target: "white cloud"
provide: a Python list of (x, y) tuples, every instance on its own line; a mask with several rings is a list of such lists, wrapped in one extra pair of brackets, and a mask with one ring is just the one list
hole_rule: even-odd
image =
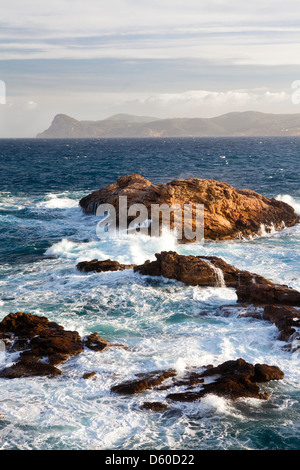
[(145, 112), (157, 115), (163, 117), (211, 117), (228, 112), (235, 111), (255, 110), (269, 112), (283, 112), (284, 106), (286, 110), (297, 112), (297, 110), (292, 106), (291, 99), (291, 94), (283, 91), (277, 92), (273, 92), (263, 89), (255, 90), (232, 90), (221, 92), (202, 90), (194, 90), (181, 93), (174, 93), (152, 94), (148, 96), (141, 97), (137, 97), (126, 103), (127, 109), (131, 109), (137, 112), (139, 108)]
[(143, 30), (147, 27), (160, 29), (164, 27), (193, 27), (217, 25), (221, 26), (246, 25), (256, 26), (266, 24), (282, 25), (286, 22), (296, 25), (299, 17), (299, 4), (297, 0), (287, 0), (283, 3), (277, 0), (252, 0), (252, 2), (241, 2), (237, 0), (151, 0), (92, 0), (53, 0), (49, 3), (38, 0), (10, 0), (1, 11), (1, 21), (15, 27), (28, 27), (34, 29), (64, 33), (75, 32), (80, 34), (91, 35), (98, 32), (137, 29)]
[(283, 65), (300, 63), (299, 29), (300, 10), (298, 1), (288, 0), (284, 3), (274, 0), (243, 2), (236, 0), (151, 0), (85, 0), (52, 0), (52, 2), (42, 2), (38, 0), (10, 0), (1, 13), (2, 28), (0, 50), (2, 59), (67, 59), (100, 58), (145, 59), (190, 58), (217, 61), (227, 61), (234, 64)]
[[(299, 0), (253, 0), (249, 2), (234, 0), (55, 0), (48, 2), (37, 0), (10, 0), (1, 11), (0, 26), (0, 60), (11, 60), (0, 78), (6, 81), (9, 103), (1, 106), (2, 136), (33, 136), (48, 127), (55, 113), (67, 113), (78, 119), (101, 119), (118, 112), (165, 117), (209, 117), (232, 111), (257, 110), (267, 112), (297, 112), (299, 107), (293, 105), (288, 88), (291, 82), (298, 79), (297, 72), (300, 61), (300, 13)], [(44, 61), (40, 59), (58, 59), (58, 62)], [(270, 66), (280, 66), (269, 71)], [(261, 84), (268, 87), (257, 89)], [(115, 59), (110, 61), (97, 59)], [(92, 59), (85, 62), (81, 59)]]
[(162, 42), (160, 38), (153, 37), (149, 39), (142, 38), (139, 40), (128, 38), (100, 41), (97, 45), (63, 44), (27, 43), (9, 43), (0, 45), (1, 56), (2, 60), (16, 59), (20, 60), (29, 59), (120, 59), (124, 60), (151, 59), (192, 59), (203, 60), (213, 63), (219, 63), (231, 65), (300, 65), (300, 43), (256, 43), (250, 38), (241, 38), (239, 44), (235, 42), (236, 38), (229, 36), (218, 43), (213, 37), (204, 41), (200, 38), (184, 37), (174, 39), (166, 38)]
[(300, 106), (295, 106), (292, 102), (292, 92), (284, 91), (276, 92), (263, 88), (262, 89), (244, 90), (215, 91), (203, 90), (192, 90), (179, 93), (106, 93), (84, 92), (78, 94), (72, 91), (56, 94), (55, 99), (50, 95), (35, 95), (33, 99), (25, 101), (15, 98), (0, 107), (0, 119), (2, 123), (0, 131), (0, 137), (33, 137), (38, 133), (48, 128), (55, 114), (65, 113), (79, 120), (97, 120), (104, 119), (116, 113), (124, 113), (153, 116), (161, 118), (212, 117), (234, 111), (245, 111), (249, 110), (279, 113), (295, 113), (300, 112)]

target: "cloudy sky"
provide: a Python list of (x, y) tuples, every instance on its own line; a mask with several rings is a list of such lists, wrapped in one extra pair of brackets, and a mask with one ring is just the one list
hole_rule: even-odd
[[(1, 9), (0, 28), (0, 137), (33, 137), (49, 126), (55, 114), (64, 113), (80, 120), (99, 120), (121, 112), (165, 118), (170, 117), (210, 117), (232, 111), (253, 110), (280, 113), (300, 113), (300, 104), (293, 103), (292, 83), (300, 79), (300, 0), (253, 0), (249, 2), (234, 0), (105, 0), (10, 0)], [(4, 84), (6, 88), (5, 105), (3, 97)]]

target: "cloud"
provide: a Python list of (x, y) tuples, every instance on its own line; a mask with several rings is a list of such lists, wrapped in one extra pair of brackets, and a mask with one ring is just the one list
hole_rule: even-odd
[(282, 91), (275, 92), (265, 88), (249, 90), (244, 89), (236, 90), (219, 91), (199, 90), (189, 90), (179, 93), (116, 92), (104, 93), (98, 93), (90, 91), (83, 91), (79, 94), (74, 91), (56, 93), (55, 100), (52, 95), (37, 95), (31, 100), (22, 100), (15, 98), (7, 102), (5, 106), (0, 106), (0, 120), (2, 124), (0, 130), (0, 137), (32, 137), (48, 128), (55, 114), (65, 113), (79, 120), (97, 120), (104, 119), (114, 114), (123, 113), (154, 116), (159, 118), (212, 117), (234, 111), (244, 111), (249, 110), (280, 113), (280, 112), (295, 113), (300, 112), (299, 107), (292, 103), (292, 92)]
[(300, 13), (298, 0), (287, 0), (284, 4), (278, 0), (243, 2), (239, 0), (130, 0), (55, 0), (48, 2), (37, 0), (10, 0), (1, 11), (0, 26), (0, 50), (1, 80), (5, 81), (7, 90), (7, 105), (1, 105), (1, 136), (33, 136), (46, 128), (57, 113), (67, 113), (78, 119), (101, 119), (118, 112), (165, 117), (209, 117), (232, 111), (256, 110), (266, 112), (298, 112), (292, 102), (289, 89), (293, 81), (297, 80), (300, 61), (299, 27)]
[(299, 28), (300, 11), (297, 1), (287, 0), (283, 6), (281, 2), (268, 0), (243, 3), (236, 0), (162, 0), (138, 0), (85, 0), (52, 0), (52, 2), (42, 2), (38, 0), (11, 0), (1, 13), (2, 30), (0, 46), (1, 60), (18, 59), (98, 59), (102, 58), (135, 59), (164, 59), (189, 58), (228, 62), (232, 64), (284, 65), (300, 63)]
[(279, 112), (284, 105), (291, 110), (291, 94), (283, 91), (279, 92), (274, 92), (264, 89), (258, 89), (256, 90), (237, 90), (221, 91), (193, 90), (180, 93), (172, 93), (152, 94), (148, 96), (136, 98), (126, 103), (127, 108), (134, 109), (136, 113), (139, 109), (149, 113), (164, 117), (212, 117), (216, 115), (233, 111), (258, 110), (264, 109), (265, 112)]

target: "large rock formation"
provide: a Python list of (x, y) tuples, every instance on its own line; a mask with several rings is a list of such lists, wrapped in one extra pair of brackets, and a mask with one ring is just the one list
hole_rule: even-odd
[[(111, 204), (116, 210), (118, 223), (119, 207), (119, 196), (127, 196), (128, 208), (134, 204), (140, 203), (147, 207), (148, 213), (148, 219), (151, 219), (151, 205), (156, 204), (167, 204), (169, 207), (176, 204), (183, 210), (185, 204), (193, 204), (194, 209), (196, 204), (204, 205), (204, 238), (216, 240), (232, 239), (260, 235), (262, 227), (267, 231), (273, 229), (277, 230), (294, 225), (300, 222), (300, 218), (295, 212), (293, 208), (284, 202), (268, 198), (248, 189), (236, 189), (228, 184), (209, 179), (177, 179), (170, 182), (156, 185), (139, 175), (133, 174), (118, 178), (116, 183), (103, 188), (88, 195), (80, 200), (80, 205), (86, 214), (96, 214), (98, 207), (102, 204)], [(171, 223), (171, 228), (182, 227), (182, 222), (180, 218), (175, 216)], [(192, 241), (183, 234), (179, 241)], [(195, 220), (193, 220), (190, 228), (195, 230)], [(127, 217), (128, 224), (135, 218)]]
[(180, 255), (172, 251), (166, 252), (155, 253), (156, 260), (151, 262), (148, 259), (144, 264), (134, 267), (134, 271), (143, 275), (162, 276), (180, 281), (189, 285), (209, 286), (230, 287), (236, 288), (242, 285), (248, 286), (249, 283), (257, 282), (263, 285), (272, 284), (270, 281), (259, 275), (248, 272), (249, 271), (240, 270), (227, 263), (223, 259), (213, 256)]

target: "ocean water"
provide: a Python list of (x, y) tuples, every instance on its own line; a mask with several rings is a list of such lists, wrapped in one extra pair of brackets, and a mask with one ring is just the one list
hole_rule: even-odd
[[(229, 183), (238, 188), (249, 188), (287, 202), (300, 214), (299, 162), (300, 154), (300, 138), (145, 139), (45, 140), (0, 140), (0, 321), (10, 312), (22, 311), (42, 315), (83, 335), (94, 332), (111, 341), (125, 344), (129, 349), (111, 348), (98, 353), (87, 350), (61, 365), (63, 376), (56, 378), (25, 378), (10, 380), (0, 379), (0, 449), (129, 449), (252, 450), (261, 449), (300, 450), (300, 382), (299, 353), (283, 350), (284, 343), (277, 340), (277, 328), (269, 322), (237, 315), (234, 310), (229, 316), (221, 315), (220, 306), (236, 304), (234, 289), (189, 287), (173, 280), (145, 277), (131, 271), (84, 275), (76, 270), (77, 261), (109, 258), (125, 263), (141, 263), (163, 250), (175, 250), (181, 254), (215, 255), (234, 265), (300, 289), (300, 225), (257, 237), (247, 241), (212, 242), (177, 246), (171, 233), (159, 239), (138, 236), (120, 240), (100, 240), (96, 233), (97, 217), (83, 215), (78, 203), (80, 198), (128, 173), (138, 173), (156, 183), (189, 177), (212, 178)], [(270, 400), (241, 399), (235, 402), (211, 395), (192, 403), (174, 403), (163, 413), (141, 410), (140, 405), (145, 401), (165, 401), (166, 392), (151, 390), (132, 397), (123, 397), (109, 392), (113, 385), (134, 377), (136, 373), (173, 367), (182, 375), (189, 367), (220, 363), (240, 357), (254, 364), (259, 362), (279, 366), (285, 374), (283, 381), (262, 384), (260, 388), (270, 394)], [(0, 350), (0, 368), (10, 364), (16, 357)], [(92, 380), (82, 380), (82, 373), (96, 371)]]

